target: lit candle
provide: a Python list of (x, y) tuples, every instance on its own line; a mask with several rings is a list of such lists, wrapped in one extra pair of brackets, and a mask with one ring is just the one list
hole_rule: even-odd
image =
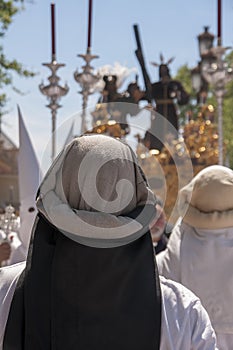
[(92, 20), (92, 0), (89, 0), (89, 6), (88, 21), (88, 38), (87, 47), (87, 51), (90, 51), (91, 47), (91, 36)]
[(51, 3), (51, 31), (52, 47), (52, 61), (55, 60), (56, 54), (55, 36), (55, 4), (53, 3)]

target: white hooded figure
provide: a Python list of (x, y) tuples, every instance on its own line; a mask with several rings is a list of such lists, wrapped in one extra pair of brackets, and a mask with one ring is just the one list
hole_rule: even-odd
[(197, 174), (190, 183), (180, 190), (179, 197), (179, 209), (181, 216), (174, 228), (167, 246), (167, 249), (157, 256), (157, 261), (159, 273), (165, 277), (181, 283), (192, 291), (200, 298), (210, 317), (211, 322), (217, 335), (217, 344), (220, 350), (231, 350), (233, 346), (233, 311), (232, 307), (233, 301), (233, 276), (232, 272), (233, 258), (233, 171), (225, 166), (213, 165), (204, 169)]
[(36, 195), (42, 176), (38, 160), (32, 143), (27, 129), (20, 110), (18, 105), (19, 138), (19, 142), (20, 144), (18, 158), (18, 169), (19, 183), (20, 205), (20, 217), (19, 238), (22, 243), (21, 251), (26, 259), (30, 240), (31, 232), (37, 214), (36, 201)]
[[(21, 240), (18, 233), (19, 231), (19, 218), (14, 214), (15, 210), (13, 206), (9, 205), (5, 207), (5, 212), (1, 218), (0, 241), (0, 249), (2, 250), (0, 255), (0, 266), (4, 266), (14, 264), (25, 260), (26, 255), (25, 254), (25, 249)], [(3, 249), (6, 249), (5, 254), (3, 254)], [(6, 259), (3, 259), (3, 255), (5, 255)]]
[(10, 252), (9, 259), (0, 262), (0, 266), (4, 266), (13, 264), (24, 261), (25, 259), (25, 251), (21, 241), (18, 236), (17, 232), (15, 232), (11, 231), (7, 238), (7, 236), (3, 230), (0, 230), (0, 246), (4, 243), (8, 243), (10, 246)]

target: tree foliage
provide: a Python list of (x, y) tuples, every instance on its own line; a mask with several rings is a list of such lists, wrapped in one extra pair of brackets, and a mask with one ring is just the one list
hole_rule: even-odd
[[(233, 80), (226, 85), (226, 92), (224, 97), (223, 110), (223, 123), (224, 139), (226, 142), (227, 149), (227, 153), (229, 158), (230, 167), (233, 168)], [(233, 67), (233, 51), (231, 51), (226, 57), (226, 61), (228, 65)], [(233, 75), (232, 78), (233, 79)]]
[(18, 12), (18, 7), (14, 5), (14, 2), (12, 1), (7, 1), (1, 0), (0, 3), (0, 35), (3, 36), (8, 28), (8, 26), (12, 23), (12, 19), (14, 15)]
[(179, 123), (181, 127), (184, 124), (186, 119), (188, 115), (193, 114), (195, 114), (194, 115), (198, 113), (198, 106), (195, 104), (196, 94), (192, 87), (191, 76), (191, 71), (187, 64), (185, 64), (179, 68), (176, 75), (173, 79), (180, 81), (186, 91), (190, 96), (189, 103), (183, 106), (179, 106)]
[[(0, 116), (4, 114), (3, 109), (7, 102), (7, 96), (3, 91), (5, 86), (11, 86), (15, 91), (20, 93), (20, 90), (14, 87), (13, 82), (13, 73), (15, 73), (22, 77), (34, 77), (35, 73), (24, 68), (23, 64), (22, 64), (15, 59), (8, 59), (4, 52), (4, 46), (0, 44)], [(7, 1), (3, 0), (0, 0), (0, 36), (3, 43), (4, 37), (9, 26), (13, 21), (15, 15), (23, 9), (23, 0), (11, 0)]]

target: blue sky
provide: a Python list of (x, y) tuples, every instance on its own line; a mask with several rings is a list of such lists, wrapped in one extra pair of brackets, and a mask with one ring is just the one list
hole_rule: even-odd
[[(197, 35), (203, 32), (204, 26), (209, 26), (209, 31), (216, 36), (217, 30), (217, 0), (197, 0), (193, 1), (181, 0), (165, 0), (161, 1), (145, 0), (111, 0), (93, 0), (92, 47), (92, 53), (100, 56), (92, 62), (95, 69), (107, 64), (113, 65), (117, 62), (130, 68), (134, 67), (139, 70), (139, 81), (142, 88), (143, 86), (140, 69), (134, 53), (136, 46), (133, 30), (133, 25), (138, 24), (143, 45), (143, 49), (148, 70), (151, 80), (154, 81), (158, 79), (158, 70), (149, 64), (150, 60), (159, 62), (159, 53), (163, 53), (165, 59), (176, 56), (170, 67), (173, 76), (181, 65), (186, 64), (191, 68), (195, 66), (199, 60)], [(9, 98), (8, 107), (9, 113), (3, 117), (3, 130), (17, 143), (18, 138), (17, 103), (20, 107), (27, 127), (39, 159), (51, 135), (51, 111), (46, 107), (47, 101), (45, 96), (40, 93), (38, 86), (41, 82), (48, 83), (49, 69), (41, 65), (51, 61), (51, 41), (50, 0), (36, 0), (32, 3), (25, 2), (25, 9), (16, 16), (3, 42), (6, 55), (10, 58), (15, 58), (23, 63), (26, 67), (38, 73), (33, 79), (15, 78), (15, 85), (25, 93), (21, 96), (7, 88)], [(70, 89), (68, 94), (61, 100), (62, 108), (58, 109), (57, 124), (58, 128), (72, 116), (81, 110), (82, 101), (79, 92), (80, 88), (73, 78), (74, 72), (78, 67), (79, 71), (84, 61), (76, 55), (86, 53), (87, 39), (88, 0), (55, 0), (56, 14), (56, 41), (57, 61), (66, 65), (57, 71), (61, 79), (61, 84), (68, 83)], [(233, 2), (229, 0), (222, 0), (222, 40), (224, 46), (233, 46)], [(99, 95), (95, 94), (89, 100), (89, 106), (93, 107)], [(128, 79), (134, 80), (134, 73)]]

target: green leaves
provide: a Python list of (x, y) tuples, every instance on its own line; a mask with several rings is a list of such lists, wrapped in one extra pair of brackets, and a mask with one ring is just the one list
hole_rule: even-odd
[[(13, 81), (13, 76), (16, 72), (16, 74), (22, 77), (29, 78), (35, 76), (35, 73), (31, 71), (26, 69), (23, 65), (15, 59), (8, 59), (4, 53), (4, 49), (3, 46), (0, 46), (0, 110), (0, 116), (4, 113), (2, 109), (7, 103), (7, 95), (3, 92), (1, 93), (4, 89), (5, 86), (11, 86), (14, 91), (21, 94), (21, 91), (15, 87), (14, 88)], [(0, 0), (0, 36), (3, 42), (5, 34), (10, 24), (12, 24), (14, 16), (23, 9), (22, 5), (24, 1), (22, 0), (7, 0), (9, 1)]]
[(5, 33), (12, 21), (13, 16), (19, 11), (19, 7), (14, 4), (18, 2), (19, 1), (11, 1), (13, 0), (8, 1), (0, 0), (0, 36), (4, 36)]
[[(227, 153), (229, 158), (230, 167), (233, 168), (233, 80), (226, 85), (226, 91), (223, 102), (223, 121), (224, 139), (226, 142)], [(226, 62), (227, 62), (229, 66), (233, 66), (233, 51), (231, 51), (226, 57)]]

